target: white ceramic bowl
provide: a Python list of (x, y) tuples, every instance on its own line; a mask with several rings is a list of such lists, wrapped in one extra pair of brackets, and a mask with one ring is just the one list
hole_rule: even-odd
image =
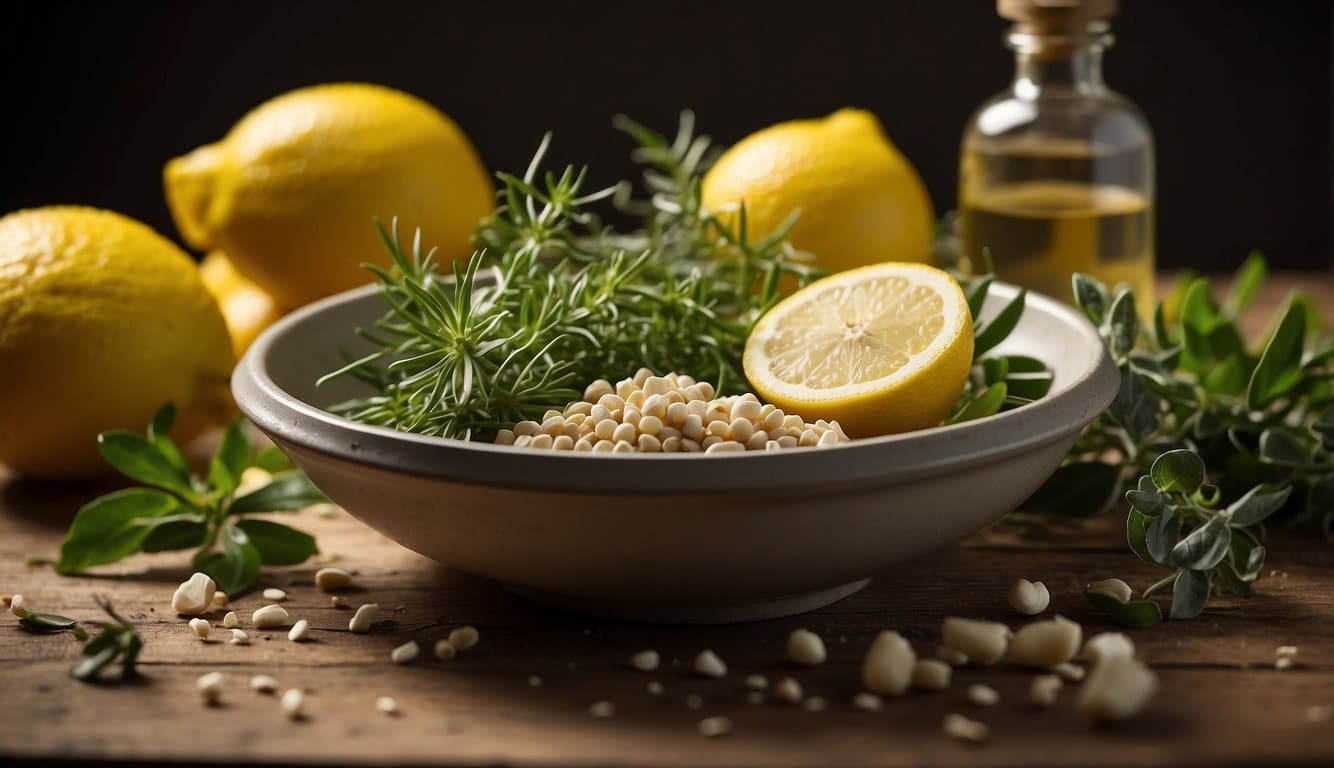
[[(820, 448), (719, 455), (614, 455), (519, 449), (415, 435), (349, 421), (321, 408), (363, 392), (350, 378), (317, 390), (314, 380), (360, 350), (351, 329), (368, 325), (384, 310), (376, 288), (369, 285), (307, 306), (270, 327), (251, 347), (234, 372), (232, 386), (238, 405), (333, 501), (400, 544), (457, 569), (501, 581), (522, 596), (578, 612), (649, 621), (721, 622), (762, 619), (812, 610), (851, 594), (890, 564), (940, 549), (1001, 517), (1030, 495), (1059, 464), (1082, 428), (1111, 402), (1118, 387), (1118, 373), (1092, 325), (1073, 308), (1031, 293), (1021, 323), (997, 352), (1022, 353), (1045, 360), (1055, 371), (1051, 392), (1037, 403), (974, 422)], [(983, 317), (1015, 294), (1014, 287), (996, 284)]]

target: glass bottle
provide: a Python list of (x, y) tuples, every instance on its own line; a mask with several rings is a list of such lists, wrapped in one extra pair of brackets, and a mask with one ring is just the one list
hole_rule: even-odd
[(1134, 104), (1106, 87), (1101, 74), (1101, 55), (1113, 42), (1106, 19), (1115, 14), (1116, 0), (997, 0), (1000, 16), (1016, 21), (1005, 37), (1017, 60), (1012, 87), (983, 104), (968, 123), (961, 149), (959, 196), (961, 240), (967, 267), (978, 273), (993, 268), (1000, 279), (1070, 302), (1073, 272), (1091, 273), (1112, 287), (1123, 282), (1135, 290), (1138, 308), (1152, 307), (1154, 284), (1154, 166), (1152, 137), (1147, 121)]

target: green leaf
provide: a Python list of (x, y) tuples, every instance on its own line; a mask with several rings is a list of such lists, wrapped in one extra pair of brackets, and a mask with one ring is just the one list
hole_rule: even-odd
[(1153, 318), (1154, 340), (1157, 346), (1161, 349), (1169, 349), (1176, 345), (1176, 341), (1171, 334), (1166, 319), (1164, 305), (1160, 303), (1155, 309)]
[(1305, 501), (1305, 506), (1301, 522), (1310, 527), (1314, 527), (1317, 533), (1322, 536), (1328, 537), (1334, 527), (1334, 471), (1316, 479), (1310, 484)]
[(1193, 493), (1205, 480), (1205, 465), (1199, 455), (1189, 449), (1177, 449), (1162, 453), (1153, 463), (1150, 470), (1150, 476), (1159, 490), (1166, 492)]
[(1086, 588), (1084, 594), (1094, 608), (1105, 615), (1114, 623), (1120, 626), (1130, 628), (1142, 628), (1155, 625), (1162, 622), (1161, 609), (1155, 601), (1144, 599), (1133, 599), (1123, 604), (1111, 596), (1090, 591)]
[(181, 509), (180, 503), (175, 497), (157, 490), (138, 488), (132, 488), (101, 496), (80, 509), (62, 543), (55, 571), (64, 575), (76, 574), (93, 566), (115, 562), (139, 551), (153, 524), (153, 519), (169, 515)]
[(301, 563), (318, 553), (315, 539), (308, 534), (282, 524), (260, 519), (241, 519), (234, 525), (247, 533), (250, 542), (259, 552), (262, 562), (267, 565), (293, 565)]
[(987, 274), (977, 278), (968, 285), (965, 292), (968, 305), (970, 309), (971, 319), (976, 322), (982, 309), (990, 286), (994, 279), (994, 275)]
[(258, 577), (262, 560), (258, 549), (250, 542), (247, 534), (234, 526), (228, 526), (223, 535), (223, 548), (222, 552), (202, 553), (195, 558), (194, 567), (214, 579), (219, 589), (234, 597), (243, 594), (251, 588)]
[(981, 361), (984, 381), (989, 386), (1004, 381), (1009, 373), (1009, 358), (1001, 357), (985, 359)]
[(1198, 506), (1209, 509), (1215, 508), (1222, 498), (1222, 491), (1218, 486), (1208, 483), (1203, 483), (1191, 496), (1192, 501)]
[(1128, 512), (1127, 521), (1127, 542), (1133, 552), (1144, 562), (1151, 564), (1156, 564), (1149, 553), (1146, 540), (1146, 529), (1154, 519), (1133, 508)]
[(1007, 385), (1002, 382), (990, 386), (969, 402), (954, 416), (949, 419), (947, 423), (956, 424), (982, 418), (993, 415), (1001, 409), (1007, 395)]
[(1119, 358), (1128, 354), (1134, 349), (1139, 333), (1139, 321), (1136, 311), (1133, 293), (1123, 288), (1115, 297), (1108, 319), (1112, 352)]
[(1306, 325), (1305, 314), (1297, 303), (1289, 301), (1274, 332), (1270, 338), (1251, 377), (1247, 391), (1247, 406), (1253, 410), (1260, 410), (1289, 392), (1301, 377), (1301, 362)]
[(189, 484), (190, 472), (187, 462), (175, 443), (167, 436), (175, 421), (176, 414), (173, 402), (167, 402), (158, 411), (148, 425), (146, 435), (147, 439), (176, 471), (178, 479), (185, 484)]
[(1251, 303), (1263, 284), (1266, 274), (1266, 262), (1260, 251), (1252, 251), (1238, 270), (1224, 305), (1224, 312), (1230, 317), (1235, 318)]
[(293, 470), (294, 466), (288, 457), (276, 446), (270, 446), (258, 454), (254, 462), (254, 466), (274, 474)]
[(1127, 491), (1125, 495), (1132, 508), (1148, 518), (1155, 518), (1163, 511), (1167, 502), (1167, 497), (1156, 489), (1148, 476), (1141, 476), (1138, 488)]
[(1266, 484), (1254, 487), (1242, 497), (1228, 507), (1227, 511), (1232, 525), (1238, 527), (1246, 527), (1261, 522), (1280, 509), (1287, 500), (1293, 490), (1290, 486), (1279, 488)]
[(150, 422), (147, 428), (147, 437), (149, 441), (153, 441), (157, 438), (167, 436), (175, 422), (176, 414), (174, 404), (169, 401), (159, 409)]
[(1206, 524), (1198, 526), (1172, 548), (1170, 555), (1170, 561), (1172, 565), (1192, 571), (1207, 571), (1215, 567), (1228, 553), (1231, 540), (1231, 532), (1224, 516), (1211, 518)]
[(238, 419), (231, 422), (225, 430), (221, 441), (210, 462), (207, 480), (210, 487), (223, 495), (230, 495), (240, 483), (242, 474), (251, 463), (252, 450), (242, 430), (242, 421)]
[(58, 632), (76, 629), (78, 624), (76, 620), (55, 614), (35, 612), (23, 609), (20, 624), (28, 631), (41, 634)]
[(1181, 521), (1172, 509), (1167, 509), (1155, 519), (1145, 530), (1145, 539), (1146, 549), (1153, 562), (1164, 565), (1168, 564), (1173, 549), (1180, 539)]
[(1081, 273), (1074, 273), (1072, 277), (1072, 286), (1075, 303), (1095, 326), (1102, 326), (1107, 306), (1109, 302), (1107, 289), (1100, 281), (1089, 275)]
[(1244, 530), (1234, 530), (1232, 535), (1227, 559), (1240, 579), (1248, 582), (1255, 581), (1260, 575), (1265, 560), (1265, 548), (1252, 536)]
[(327, 497), (322, 493), (302, 474), (294, 472), (275, 476), (270, 483), (250, 493), (235, 499), (228, 509), (228, 514), (233, 515), (283, 511), (296, 511), (315, 504), (327, 501)]
[(1248, 379), (1248, 374), (1245, 368), (1245, 363), (1239, 358), (1233, 357), (1224, 360), (1209, 371), (1204, 378), (1203, 384), (1208, 391), (1212, 393), (1230, 396), (1239, 396), (1246, 390)]
[(1330, 407), (1325, 410), (1319, 419), (1311, 425), (1311, 430), (1321, 441), (1326, 450), (1334, 452), (1334, 407)]
[(1146, 386), (1144, 378), (1137, 373), (1126, 363), (1120, 366), (1121, 382), (1117, 393), (1105, 414), (1125, 430), (1136, 443), (1142, 441), (1157, 431), (1161, 416), (1161, 399)]
[(204, 544), (208, 533), (208, 528), (202, 515), (197, 516), (197, 520), (186, 519), (185, 515), (177, 515), (178, 519), (160, 523), (152, 527), (141, 543), (140, 550), (148, 553), (198, 548)]
[(1013, 331), (1022, 315), (1025, 304), (1026, 294), (1026, 289), (1021, 288), (1016, 295), (990, 322), (985, 324), (976, 335), (974, 343), (974, 358), (979, 357), (999, 344)]
[(1213, 571), (1213, 576), (1223, 589), (1235, 595), (1246, 597), (1250, 597), (1254, 594), (1250, 582), (1243, 580), (1229, 560), (1226, 560)]
[(1210, 595), (1210, 575), (1204, 571), (1186, 570), (1181, 572), (1174, 586), (1171, 607), (1169, 613), (1170, 619), (1190, 619), (1198, 615), (1203, 609)]
[(1302, 467), (1310, 463), (1311, 458), (1310, 451), (1296, 434), (1282, 427), (1271, 427), (1260, 434), (1258, 456), (1263, 463), (1283, 467)]
[(1114, 501), (1120, 487), (1120, 467), (1096, 461), (1066, 463), (1056, 470), (1044, 484), (1019, 506), (1019, 511), (1032, 514), (1042, 514), (1063, 517), (1088, 517), (1108, 508)]
[(123, 430), (111, 430), (98, 435), (99, 450), (104, 459), (124, 475), (139, 482), (176, 493), (187, 499), (195, 496), (188, 477), (152, 443), (139, 434)]

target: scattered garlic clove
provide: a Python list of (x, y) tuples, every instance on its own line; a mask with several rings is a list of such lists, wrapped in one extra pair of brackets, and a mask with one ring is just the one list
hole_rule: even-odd
[(177, 614), (197, 616), (207, 612), (211, 609), (216, 591), (216, 582), (206, 574), (197, 572), (179, 585), (172, 598), (172, 608)]
[(265, 599), (277, 602), (285, 601), (288, 596), (284, 590), (276, 588), (267, 588), (263, 590), (262, 595)]
[(1053, 706), (1063, 685), (1062, 679), (1058, 675), (1052, 674), (1034, 676), (1030, 684), (1027, 700), (1030, 705), (1040, 708), (1049, 708)]
[(942, 636), (944, 644), (965, 654), (971, 663), (987, 666), (992, 665), (1004, 657), (1012, 634), (1009, 628), (1003, 623), (954, 617), (949, 617), (944, 620), (942, 627)]
[(332, 591), (349, 588), (352, 584), (352, 577), (347, 571), (334, 567), (325, 567), (316, 571), (314, 578), (315, 587), (323, 591)]
[(718, 716), (704, 719), (700, 721), (698, 727), (701, 735), (710, 738), (719, 737), (730, 733), (732, 729), (732, 722), (726, 717)]
[(792, 631), (788, 637), (787, 652), (789, 659), (794, 663), (805, 666), (817, 666), (825, 662), (827, 654), (824, 642), (819, 635), (803, 628)]
[(480, 636), (478, 631), (475, 627), (469, 626), (464, 626), (452, 630), (448, 636), (448, 640), (457, 652), (465, 652), (471, 649), (479, 642)]
[(883, 709), (884, 701), (882, 697), (876, 694), (868, 692), (860, 692), (854, 696), (851, 703), (854, 709), (865, 711), (879, 711)]
[(290, 617), (286, 609), (279, 605), (271, 604), (252, 611), (251, 623), (258, 629), (270, 629), (285, 626), (290, 622)]
[(947, 689), (951, 682), (953, 670), (949, 665), (938, 659), (920, 659), (915, 662), (912, 673), (911, 684), (914, 689), (937, 691)]
[(767, 678), (761, 674), (752, 674), (745, 677), (744, 684), (747, 689), (757, 691), (762, 691), (768, 688), (769, 683)]
[(9, 597), (8, 601), (10, 612), (16, 617), (21, 618), (25, 618), (25, 597), (21, 594), (14, 594)]
[(1286, 657), (1295, 659), (1299, 652), (1298, 646), (1292, 645), (1284, 645), (1276, 647), (1275, 652), (1276, 658), (1282, 658)]
[(527, 682), (529, 686), (534, 688), (541, 687), (543, 683), (542, 678), (536, 675), (532, 675), (527, 678)]
[(646, 686), (646, 690), (649, 695), (656, 696), (662, 696), (665, 692), (664, 686), (658, 681), (654, 680), (649, 682)]
[(973, 684), (967, 690), (967, 698), (969, 702), (977, 706), (990, 707), (994, 706), (999, 703), (1000, 698), (998, 693), (995, 689), (985, 685), (979, 684)]
[(286, 690), (282, 696), (280, 705), (283, 712), (289, 719), (298, 720), (304, 718), (304, 693), (299, 689), (293, 688)]
[(214, 592), (213, 605), (218, 608), (225, 608), (229, 603), (229, 597), (226, 592), (219, 590)]
[(393, 697), (387, 696), (383, 696), (376, 699), (376, 708), (381, 712), (388, 715), (394, 715), (399, 712), (397, 702)]
[(703, 708), (704, 702), (702, 696), (695, 694), (691, 694), (686, 697), (685, 703), (687, 708), (691, 710), (699, 710)]
[(249, 683), (251, 690), (260, 693), (268, 694), (275, 693), (279, 687), (279, 683), (274, 677), (267, 675), (256, 675), (251, 678)]
[(1012, 586), (1008, 595), (1009, 604), (1016, 611), (1024, 615), (1037, 615), (1046, 610), (1050, 601), (1050, 595), (1044, 583), (1040, 581), (1034, 582), (1020, 578)]
[(457, 650), (448, 639), (441, 639), (436, 641), (433, 647), (433, 654), (436, 659), (442, 661), (451, 661), (457, 656)]
[(596, 719), (607, 719), (615, 716), (615, 707), (612, 702), (603, 700), (593, 703), (589, 709), (590, 716)]
[(986, 741), (989, 735), (989, 728), (983, 723), (972, 720), (956, 713), (946, 714), (942, 722), (942, 729), (945, 734), (955, 739), (971, 743), (980, 743)]
[(660, 660), (659, 654), (653, 650), (642, 650), (631, 656), (630, 663), (633, 668), (639, 671), (647, 672), (656, 670), (659, 666)]
[(372, 625), (379, 619), (379, 606), (375, 603), (369, 603), (359, 606), (354, 615), (349, 622), (349, 632), (360, 634), (368, 633), (371, 629)]
[(771, 695), (774, 700), (783, 704), (794, 705), (798, 703), (803, 699), (804, 693), (801, 684), (793, 678), (789, 677), (780, 679), (774, 687)]
[(906, 640), (896, 632), (887, 630), (879, 633), (869, 648), (862, 666), (862, 683), (864, 688), (875, 693), (885, 695), (899, 695), (906, 691), (910, 684), (916, 660), (915, 652)]
[(1152, 697), (1157, 687), (1157, 679), (1155, 673), (1140, 661), (1128, 656), (1114, 656), (1096, 664), (1081, 688), (1077, 700), (1078, 711), (1087, 718), (1095, 722), (1117, 721), (1132, 718), (1142, 710)]
[(1030, 667), (1048, 668), (1067, 662), (1078, 653), (1082, 639), (1081, 625), (1057, 615), (1053, 619), (1034, 622), (1020, 628), (1011, 641), (1009, 650), (1010, 658), (1016, 663)]
[(235, 645), (250, 645), (250, 640), (249, 635), (244, 630), (238, 629), (231, 629), (232, 636), (229, 642)]
[(1133, 589), (1123, 580), (1116, 578), (1110, 578), (1089, 584), (1086, 589), (1089, 592), (1110, 597), (1124, 604), (1129, 602), (1133, 596)]
[(813, 696), (805, 699), (802, 703), (803, 708), (811, 712), (818, 712), (826, 710), (828, 705), (827, 701), (823, 697)]
[(703, 676), (713, 678), (720, 678), (726, 675), (728, 666), (711, 650), (706, 649), (698, 654), (694, 662), (694, 671)]
[(937, 647), (936, 652), (936, 658), (948, 664), (952, 667), (960, 667), (968, 664), (968, 656), (961, 651), (942, 644)]
[(1118, 655), (1134, 657), (1135, 649), (1133, 642), (1126, 634), (1118, 632), (1108, 632), (1095, 635), (1085, 642), (1081, 655), (1086, 660), (1093, 664)]
[(207, 620), (200, 618), (194, 618), (189, 621), (189, 628), (196, 637), (202, 640), (207, 638), (211, 632), (211, 624)]
[(1086, 672), (1084, 668), (1068, 662), (1054, 665), (1050, 670), (1068, 682), (1078, 682), (1085, 678)]
[(222, 672), (209, 672), (196, 679), (196, 690), (206, 705), (216, 705), (220, 698), (225, 678)]
[(417, 659), (420, 653), (420, 647), (416, 641), (408, 641), (394, 648), (391, 652), (390, 656), (393, 663), (403, 665), (412, 663)]
[(297, 621), (292, 627), (288, 634), (288, 639), (293, 642), (300, 642), (306, 640), (309, 633), (309, 620), (302, 619)]
[(233, 629), (239, 626), (239, 618), (235, 611), (230, 611), (223, 617), (223, 627), (227, 629)]

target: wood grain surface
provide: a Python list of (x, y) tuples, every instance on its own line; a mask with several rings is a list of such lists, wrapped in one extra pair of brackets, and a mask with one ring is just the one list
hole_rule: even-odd
[[(264, 571), (261, 585), (286, 588), (290, 613), (312, 622), (311, 642), (292, 643), (283, 631), (252, 631), (249, 612), (265, 602), (257, 592), (234, 603), (254, 641), (247, 647), (196, 639), (168, 606), (175, 585), (189, 573), (184, 555), (143, 556), (114, 567), (102, 578), (61, 578), (46, 567), (24, 565), (26, 555), (53, 553), (74, 510), (107, 487), (43, 484), (0, 476), (0, 593), (22, 593), (33, 608), (95, 621), (94, 593), (107, 596), (138, 626), (146, 641), (140, 682), (86, 686), (67, 676), (80, 647), (68, 637), (28, 635), (7, 612), (0, 620), (0, 762), (171, 763), (715, 766), (920, 765), (1334, 765), (1334, 544), (1276, 534), (1269, 543), (1269, 563), (1252, 599), (1218, 598), (1200, 618), (1131, 632), (1141, 655), (1159, 674), (1160, 691), (1138, 720), (1109, 727), (1090, 727), (1073, 710), (1077, 684), (1067, 684), (1053, 710), (1036, 711), (1023, 704), (1032, 671), (1008, 666), (958, 670), (949, 691), (907, 694), (874, 713), (852, 709), (861, 657), (877, 630), (896, 628), (923, 654), (933, 653), (945, 615), (1025, 622), (1006, 605), (1007, 588), (1018, 576), (1046, 581), (1055, 611), (1083, 624), (1086, 634), (1114, 629), (1089, 608), (1080, 591), (1087, 581), (1118, 575), (1141, 587), (1159, 575), (1127, 553), (1116, 514), (1084, 525), (1031, 528), (1003, 524), (937, 554), (885, 571), (864, 591), (826, 609), (791, 619), (718, 627), (626, 625), (585, 619), (536, 608), (488, 582), (450, 571), (394, 544), (339, 510), (330, 517), (307, 511), (283, 518), (317, 536), (326, 559), (356, 574), (357, 589), (344, 594), (351, 605), (378, 601), (387, 620), (368, 636), (347, 630), (351, 610), (336, 608), (312, 584), (316, 564)], [(750, 673), (798, 678), (808, 694), (828, 700), (826, 711), (748, 702), (741, 680)], [(277, 699), (248, 690), (249, 676), (262, 673), (307, 691), (307, 718), (294, 722), (282, 717)], [(799, 626), (821, 633), (830, 651), (828, 664), (798, 669), (783, 658), (787, 632)], [(481, 644), (449, 663), (430, 659), (429, 644), (462, 623), (480, 628)], [(941, 734), (941, 719), (953, 711), (988, 723), (992, 737), (983, 745), (962, 745)], [(220, 706), (204, 707), (194, 691), (195, 678), (215, 669), (228, 675)], [(729, 665), (727, 677), (710, 681), (690, 672), (693, 656), (709, 647)], [(994, 686), (1002, 698), (993, 709), (969, 705), (963, 691), (975, 681)], [(425, 654), (412, 666), (391, 664), (390, 649), (409, 639), (421, 640)], [(711, 740), (698, 734), (698, 721), (717, 714), (733, 720), (732, 734)], [(629, 655), (648, 647), (662, 654), (662, 668), (649, 674), (629, 668)], [(1330, 279), (1323, 275), (1301, 280), (1329, 309), (1334, 308)], [(1275, 669), (1275, 647), (1299, 646), (1292, 669)], [(594, 720), (588, 706), (603, 699), (615, 703), (615, 717)], [(376, 711), (376, 697), (395, 696), (402, 712), (392, 717)], [(1261, 301), (1272, 308), (1294, 280), (1273, 284)], [(645, 691), (654, 679), (666, 688), (661, 697)]]

